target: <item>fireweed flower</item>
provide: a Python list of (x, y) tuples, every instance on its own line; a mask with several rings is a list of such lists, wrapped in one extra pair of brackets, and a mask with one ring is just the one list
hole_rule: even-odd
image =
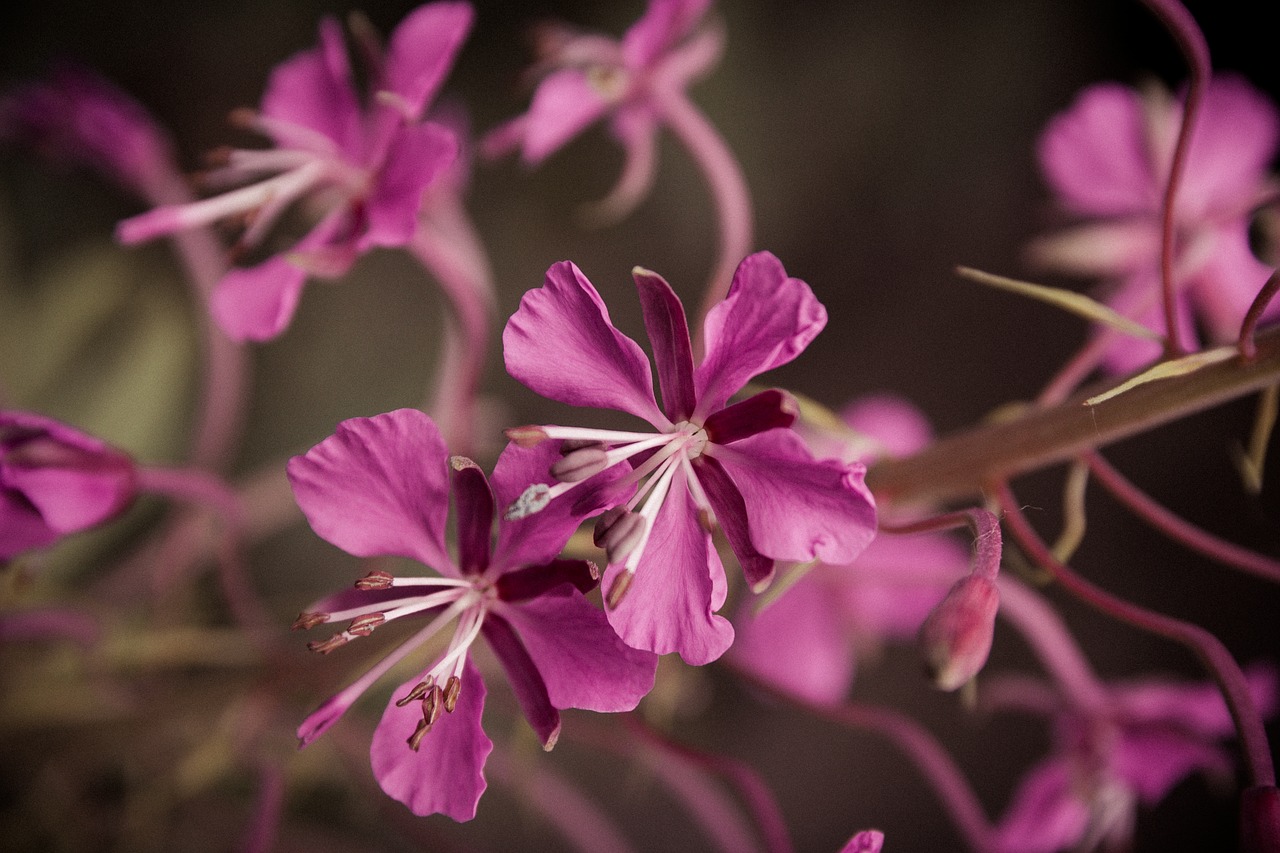
[(614, 217), (621, 217), (643, 198), (651, 183), (656, 155), (656, 135), (663, 113), (661, 102), (666, 93), (680, 93), (709, 70), (720, 55), (722, 38), (718, 29), (698, 26), (710, 4), (708, 0), (651, 0), (643, 17), (619, 41), (597, 33), (585, 33), (557, 24), (546, 24), (537, 32), (538, 61), (533, 71), (542, 77), (527, 112), (490, 132), (481, 143), (486, 154), (495, 157), (518, 149), (524, 162), (534, 167), (599, 119), (607, 118), (611, 132), (622, 144), (627, 161), (617, 187), (602, 206)]
[[(1145, 94), (1117, 84), (1101, 84), (1085, 89), (1070, 108), (1052, 120), (1039, 141), (1039, 159), (1047, 181), (1067, 211), (1090, 221), (1062, 233), (1043, 238), (1032, 246), (1033, 259), (1047, 267), (1085, 276), (1102, 276), (1113, 284), (1106, 301), (1115, 309), (1158, 330), (1163, 330), (1160, 277), (1161, 207), (1183, 108), (1162, 90)], [(1175, 205), (1175, 284), (1179, 291), (1180, 334), (1193, 341), (1192, 317), (1201, 322), (1215, 343), (1235, 340), (1245, 312), (1272, 271), (1252, 254), (1248, 237), (1254, 210), (1276, 192), (1277, 184), (1266, 172), (1280, 140), (1280, 115), (1270, 101), (1241, 78), (1224, 75), (1215, 77), (1206, 90), (1191, 139)], [(1123, 339), (1107, 350), (1108, 365), (1119, 373), (1133, 369), (1160, 355), (1154, 342)], [(1274, 304), (1268, 316), (1280, 316), (1280, 304)]]
[[(596, 586), (599, 575), (588, 561), (555, 559), (580, 520), (564, 502), (536, 519), (500, 522), (495, 545), (491, 539), (495, 501), (510, 502), (529, 481), (544, 478), (554, 450), (510, 447), (499, 458), (490, 484), (476, 465), (463, 457), (449, 457), (435, 424), (422, 411), (406, 410), (342, 422), (335, 434), (289, 464), (288, 473), (297, 501), (318, 536), (359, 557), (394, 555), (412, 558), (439, 571), (439, 577), (399, 577), (377, 570), (356, 583), (356, 588), (324, 599), (299, 617), (295, 628), (349, 620), (345, 630), (310, 647), (326, 653), (397, 618), (427, 616), (427, 625), (350, 686), (323, 703), (297, 729), (304, 747), (328, 729), (374, 681), (453, 622), (453, 633), (440, 657), (392, 694), (372, 740), (371, 757), (374, 773), (385, 791), (418, 814), (443, 813), (459, 821), (472, 819), (486, 784), (481, 771), (492, 746), (479, 724), (487, 688), (470, 658), (471, 645), (483, 635), (504, 669), (527, 718), (547, 750), (554, 745), (560, 729), (559, 709), (573, 707), (608, 712), (631, 710), (653, 686), (657, 657), (624, 646), (601, 613), (581, 593)], [(457, 548), (452, 554), (444, 543), (452, 472)]]
[[(809, 568), (776, 599), (757, 611), (752, 601), (744, 601), (736, 616), (737, 637), (730, 654), (735, 664), (768, 683), (815, 703), (837, 703), (849, 695), (859, 658), (875, 653), (888, 641), (910, 640), (955, 580), (966, 575), (968, 552), (960, 541), (942, 534), (898, 536), (878, 535), (850, 565), (817, 564)], [(896, 397), (876, 396), (857, 400), (840, 413), (847, 431), (800, 430), (815, 454), (868, 464), (885, 456), (906, 455), (924, 447), (932, 438), (931, 428), (917, 409)]]
[[(727, 401), (754, 376), (793, 360), (825, 325), (826, 313), (805, 282), (789, 277), (776, 257), (764, 252), (748, 256), (737, 269), (727, 298), (712, 309), (705, 322), (706, 355), (695, 368), (683, 305), (665, 280), (639, 267), (633, 272), (660, 380), (661, 404), (655, 400), (650, 363), (640, 346), (616, 329), (598, 292), (572, 262), (552, 265), (541, 288), (526, 293), (502, 336), (508, 372), (539, 394), (572, 405), (617, 409), (646, 420), (657, 432), (632, 432), (557, 426), (531, 426), (507, 431), (516, 442), (564, 441), (564, 454), (552, 469), (556, 485), (534, 484), (506, 511), (509, 518), (521, 518), (558, 503), (555, 498), (574, 489), (583, 490), (570, 503), (605, 501), (612, 506), (596, 523), (596, 538), (609, 556), (607, 600), (610, 621), (629, 645), (665, 654), (676, 650), (688, 664), (702, 664), (720, 657), (733, 641), (733, 626), (716, 612), (727, 597), (726, 578), (709, 533), (719, 522), (752, 588), (759, 591), (772, 580), (776, 560), (848, 563), (873, 539), (875, 524), (874, 501), (863, 483), (864, 465), (833, 460), (815, 461), (790, 427), (796, 416), (795, 401), (784, 392), (770, 389), (730, 406)], [(597, 476), (625, 463), (631, 469), (613, 482), (602, 483)]]
[(116, 236), (130, 244), (219, 220), (246, 219), (240, 249), (256, 246), (283, 212), (296, 201), (304, 199), (319, 213), (319, 222), (291, 248), (255, 266), (232, 270), (213, 292), (211, 310), (223, 331), (236, 340), (270, 340), (289, 325), (307, 276), (337, 277), (351, 267), (358, 255), (374, 247), (403, 247), (413, 235), (423, 192), (457, 155), (457, 140), (444, 126), (419, 120), (449, 70), (472, 21), (472, 8), (466, 3), (439, 2), (417, 8), (395, 29), (385, 56), (371, 38), (361, 47), (370, 58), (371, 97), (363, 105), (353, 82), (340, 27), (332, 18), (321, 21), (318, 48), (300, 53), (274, 69), (258, 113), (240, 113), (245, 124), (273, 140), (274, 149), (225, 151), (226, 164), (205, 176), (214, 186), (246, 185), (199, 202), (159, 208), (120, 223)]
[(55, 420), (27, 412), (0, 410), (0, 559), (6, 560), (26, 550), (51, 545), (63, 536), (93, 527), (121, 513), (137, 495), (137, 471), (131, 458), (105, 443)]
[[(1131, 844), (1138, 805), (1157, 804), (1182, 780), (1197, 770), (1231, 779), (1232, 761), (1219, 742), (1236, 731), (1217, 686), (1148, 680), (1110, 687), (1102, 708), (1087, 712), (1050, 691), (1026, 705), (1038, 705), (1055, 719), (1055, 752), (1027, 774), (996, 829), (996, 849), (1004, 853), (1050, 853), (1061, 850), (1124, 849)], [(1274, 668), (1258, 666), (1248, 672), (1250, 690), (1264, 715), (1273, 713), (1276, 705), (1276, 674)]]

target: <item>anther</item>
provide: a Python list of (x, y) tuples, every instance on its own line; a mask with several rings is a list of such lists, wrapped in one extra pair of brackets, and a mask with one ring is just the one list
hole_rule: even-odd
[(414, 732), (406, 741), (413, 751), (417, 752), (425, 735), (431, 730), (432, 724), (423, 719), (417, 725)]
[(611, 609), (616, 609), (630, 587), (636, 574), (632, 571), (624, 571), (616, 577), (608, 593), (606, 600), (607, 606)]
[(443, 693), (438, 684), (433, 684), (428, 690), (422, 701), (423, 717), (428, 726), (433, 725), (439, 717), (444, 708)]
[(535, 484), (530, 486), (509, 506), (504, 515), (505, 521), (518, 520), (534, 514), (545, 508), (551, 499), (549, 486), (545, 484)]
[(370, 635), (376, 628), (385, 623), (386, 619), (385, 614), (378, 612), (377, 613), (367, 614), (358, 617), (351, 622), (347, 629), (347, 633), (357, 636), (366, 637)]
[(613, 526), (627, 511), (624, 506), (615, 506), (602, 514), (597, 520), (593, 530), (593, 543), (598, 547), (602, 547), (604, 537)]
[(608, 453), (599, 443), (571, 451), (551, 465), (550, 473), (552, 477), (561, 482), (581, 482), (605, 470), (608, 465)]
[(309, 650), (325, 655), (342, 646), (349, 642), (354, 636), (345, 631), (334, 635), (328, 639), (323, 641), (312, 641), (307, 644)]
[(254, 129), (258, 123), (258, 114), (255, 110), (245, 107), (239, 107), (230, 111), (228, 118), (229, 123), (234, 126), (244, 129)]
[(549, 437), (544, 429), (539, 426), (524, 426), (506, 429), (504, 433), (508, 439), (525, 448), (536, 446)]
[(382, 590), (389, 589), (393, 585), (394, 577), (391, 573), (381, 570), (376, 570), (370, 572), (366, 575), (355, 582), (355, 588), (362, 590)]
[(697, 514), (698, 522), (704, 531), (710, 534), (714, 534), (717, 527), (717, 521), (714, 513), (710, 508), (704, 507), (699, 507)]
[(404, 707), (411, 702), (422, 699), (434, 684), (434, 677), (428, 676), (427, 680), (417, 683), (406, 696), (396, 701), (396, 707)]
[(316, 612), (302, 612), (297, 618), (292, 625), (292, 630), (306, 630), (329, 621), (331, 614)]
[(455, 709), (460, 693), (461, 685), (460, 678), (455, 675), (450, 676), (443, 691), (443, 700), (445, 711), (452, 713)]
[(565, 439), (561, 441), (560, 452), (561, 456), (566, 456), (574, 451), (593, 446), (603, 447), (603, 443), (593, 439)]
[(610, 564), (618, 564), (626, 561), (641, 543), (644, 537), (646, 526), (644, 517), (638, 513), (626, 512), (612, 524), (600, 538), (600, 546), (604, 548)]

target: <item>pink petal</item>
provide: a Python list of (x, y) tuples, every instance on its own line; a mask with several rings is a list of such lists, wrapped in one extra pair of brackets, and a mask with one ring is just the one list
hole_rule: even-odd
[(520, 126), (523, 137), (521, 151), (524, 162), (532, 167), (539, 163), (605, 114), (609, 105), (597, 89), (593, 87), (580, 70), (568, 69), (549, 74), (539, 85), (532, 99), (529, 110)]
[(287, 472), (299, 506), (318, 535), (355, 556), (399, 555), (414, 558), (442, 573), (456, 576), (457, 570), (447, 552), (444, 537), (449, 498), (448, 455), (435, 424), (419, 410), (403, 409), (371, 418), (358, 418), (340, 422), (334, 435), (289, 462)]
[(1160, 197), (1151, 161), (1153, 154), (1145, 125), (1144, 108), (1138, 92), (1117, 84), (1099, 84), (1083, 90), (1070, 108), (1052, 119), (1039, 141), (1038, 156), (1048, 182), (1066, 206), (1077, 213), (1101, 216), (1113, 216), (1156, 211)]
[[(1224, 225), (1211, 236), (1210, 256), (1204, 267), (1195, 275), (1190, 290), (1190, 297), (1215, 343), (1235, 342), (1245, 314), (1273, 271), (1255, 256), (1249, 244), (1249, 224), (1245, 219)], [(1264, 315), (1264, 319), (1273, 319), (1280, 315), (1280, 300), (1273, 300)]]
[(296, 310), (307, 276), (307, 272), (278, 255), (252, 268), (232, 269), (218, 282), (211, 296), (210, 310), (217, 324), (227, 336), (236, 341), (267, 341), (279, 336), (289, 325)]
[(802, 698), (817, 703), (838, 703), (846, 697), (853, 680), (855, 665), (852, 637), (842, 618), (839, 599), (831, 595), (829, 587), (811, 573), (797, 582), (761, 611), (755, 612), (755, 600), (745, 600), (736, 621), (737, 637), (730, 653), (737, 664), (764, 681)]
[[(1177, 206), (1180, 217), (1189, 214), (1197, 217), (1225, 211), (1244, 213), (1250, 209), (1275, 155), (1280, 134), (1280, 114), (1269, 98), (1238, 75), (1225, 74), (1214, 77), (1206, 91), (1191, 142)], [(1178, 109), (1170, 119), (1180, 114)]]
[(513, 605), (502, 606), (500, 612), (518, 631), (525, 647), (542, 676), (552, 704), (558, 708), (577, 708), (602, 712), (631, 711), (653, 686), (657, 663), (656, 655), (629, 647), (615, 633), (603, 612), (589, 603), (579, 592), (564, 586), (559, 593), (547, 594)]
[(557, 708), (551, 702), (545, 681), (521, 639), (504, 617), (491, 612), (484, 622), (481, 630), (503, 669), (525, 716), (546, 750), (551, 751), (559, 737), (561, 722)]
[(481, 574), (490, 566), (490, 547), (495, 505), (494, 495), (481, 469), (473, 461), (456, 455), (449, 460), (453, 471), (452, 487), (455, 510), (455, 539), (457, 544), (458, 564), (464, 574)]
[(447, 170), (457, 156), (459, 143), (452, 133), (441, 125), (426, 123), (400, 129), (394, 137), (378, 174), (377, 185), (368, 198), (366, 207), (367, 223), (357, 245), (359, 252), (374, 246), (395, 247), (408, 243), (418, 226), (418, 215), (424, 193), (436, 178)]
[(761, 592), (769, 586), (773, 579), (776, 569), (776, 560), (760, 553), (751, 541), (745, 502), (727, 473), (715, 459), (703, 456), (695, 464), (696, 473), (714, 510), (718, 524), (723, 531), (740, 566), (751, 592)]
[(725, 446), (709, 445), (715, 459), (721, 463), (744, 500), (752, 543), (760, 553), (778, 560), (805, 562), (816, 559), (836, 566), (851, 563), (874, 537), (876, 524), (875, 504), (863, 482), (864, 468), (860, 463), (841, 463), (834, 460), (814, 461), (792, 430), (772, 430)]
[(137, 491), (133, 466), (121, 456), (116, 459), (88, 459), (79, 467), (33, 467), (6, 465), (0, 473), (2, 485), (18, 491), (35, 506), (46, 524), (59, 534), (73, 533), (90, 528), (117, 515), (131, 502)]
[(840, 853), (881, 853), (885, 837), (883, 832), (876, 830), (865, 830), (857, 833), (850, 839), (842, 849)]
[[(723, 570), (709, 536), (696, 521), (697, 510), (685, 487), (682, 473), (677, 473), (666, 499), (655, 520), (653, 531), (628, 592), (617, 607), (608, 610), (608, 620), (627, 645), (661, 654), (678, 652), (687, 664), (701, 665), (719, 658), (732, 644), (734, 633), (729, 621), (713, 612), (724, 602), (725, 587)], [(609, 590), (621, 569), (611, 565), (606, 574), (604, 589)]]
[(60, 534), (47, 525), (41, 516), (20, 493), (0, 487), (0, 560), (7, 560), (27, 550), (44, 547), (55, 542), (60, 538)]
[[(1235, 728), (1223, 697), (1215, 684), (1164, 682), (1150, 679), (1117, 686), (1114, 691), (1117, 704), (1126, 718), (1139, 723), (1171, 724), (1210, 739), (1225, 738), (1235, 733)], [(1277, 671), (1271, 664), (1257, 664), (1247, 668), (1245, 673), (1250, 692), (1262, 716), (1267, 719), (1275, 712), (1277, 701)]]
[(840, 414), (842, 420), (852, 429), (873, 439), (882, 446), (884, 455), (891, 458), (906, 456), (924, 448), (933, 438), (932, 428), (920, 409), (904, 398), (889, 394), (875, 394), (858, 398), (843, 409)]
[(483, 771), (484, 762), (494, 746), (481, 729), (481, 719), (486, 691), (483, 678), (469, 661), (463, 670), (461, 691), (454, 712), (442, 714), (422, 740), (418, 752), (413, 751), (406, 742), (422, 718), (421, 702), (412, 702), (400, 709), (394, 703), (426, 674), (408, 682), (393, 694), (373, 735), (370, 752), (373, 773), (384, 791), (418, 815), (444, 814), (459, 822), (475, 818), (478, 802), (486, 787)]
[(1024, 777), (996, 830), (996, 849), (1004, 853), (1054, 853), (1071, 848), (1084, 837), (1090, 821), (1089, 806), (1073, 793), (1071, 768), (1065, 759), (1055, 758), (1039, 764)]
[[(269, 118), (318, 132), (329, 139), (352, 160), (358, 161), (361, 155), (362, 114), (352, 85), (340, 26), (333, 19), (325, 18), (319, 26), (319, 45), (314, 49), (300, 53), (276, 67), (270, 76), (261, 104), (261, 112)], [(284, 147), (299, 145), (310, 148), (304, 135), (290, 135), (275, 141)]]
[(1231, 778), (1232, 763), (1223, 749), (1210, 742), (1174, 730), (1152, 727), (1125, 730), (1112, 758), (1117, 773), (1137, 791), (1142, 802), (1149, 805), (1159, 802), (1178, 783), (1197, 770), (1214, 773), (1220, 777)]
[(639, 292), (646, 330), (652, 347), (658, 374), (664, 412), (674, 422), (684, 421), (692, 415), (696, 401), (694, 394), (692, 351), (685, 312), (681, 302), (665, 279), (655, 273), (637, 267), (632, 273)]
[(628, 67), (634, 69), (646, 68), (655, 62), (689, 32), (704, 15), (710, 4), (710, 0), (651, 0), (643, 17), (628, 29), (623, 38), (623, 56)]
[(415, 118), (420, 116), (426, 105), (432, 101), (450, 70), (473, 22), (474, 14), (471, 4), (463, 2), (436, 2), (421, 6), (406, 16), (396, 28), (390, 39), (384, 71), (386, 88), (403, 99), (408, 115)]
[(827, 317), (825, 309), (816, 299), (807, 284), (798, 279), (788, 277), (780, 261), (770, 253), (759, 252), (744, 259), (736, 271), (727, 298), (711, 310), (705, 321), (706, 356), (696, 372), (700, 411), (705, 414), (721, 407), (754, 376), (787, 363), (800, 354), (825, 325)]
[(850, 566), (818, 566), (823, 578), (830, 581), (832, 594), (841, 598), (847, 617), (860, 635), (880, 639), (906, 639), (915, 635), (929, 612), (938, 605), (952, 584), (968, 571), (968, 548), (956, 539), (941, 535), (918, 535), (898, 536), (881, 534), (876, 537)]
[(641, 347), (613, 326), (606, 307), (596, 290), (575, 265), (565, 260), (549, 268), (543, 287), (527, 292), (503, 332), (504, 354), (508, 372), (538, 394), (572, 405), (614, 409), (632, 413), (663, 429), (670, 424), (657, 407), (654, 397), (650, 364)]

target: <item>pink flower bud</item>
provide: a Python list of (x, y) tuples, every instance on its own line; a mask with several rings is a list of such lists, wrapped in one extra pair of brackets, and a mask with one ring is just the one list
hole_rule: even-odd
[(978, 575), (971, 575), (955, 583), (941, 603), (927, 617), (920, 630), (920, 642), (926, 665), (937, 686), (948, 691), (957, 689), (974, 677), (986, 662), (992, 643), (995, 617), (998, 610), (999, 596), (995, 583), (989, 578)]

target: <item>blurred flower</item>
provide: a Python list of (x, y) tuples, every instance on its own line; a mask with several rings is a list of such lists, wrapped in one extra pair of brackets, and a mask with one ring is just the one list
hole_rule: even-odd
[[(1090, 712), (1050, 696), (1040, 703), (1055, 723), (1055, 751), (1026, 775), (996, 831), (996, 847), (1003, 853), (1050, 853), (1061, 850), (1125, 849), (1131, 844), (1138, 803), (1149, 807), (1163, 799), (1176, 784), (1196, 770), (1230, 778), (1232, 763), (1228, 753), (1217, 742), (1236, 731), (1218, 688), (1210, 684), (1185, 684), (1148, 680), (1111, 687), (1104, 707)], [(1273, 714), (1276, 703), (1276, 672), (1272, 667), (1256, 666), (1248, 671), (1250, 689), (1263, 715)]]
[(371, 57), (371, 97), (363, 105), (354, 86), (339, 25), (330, 18), (320, 23), (318, 48), (295, 55), (272, 72), (259, 113), (240, 113), (246, 125), (271, 138), (276, 147), (266, 150), (233, 150), (225, 153), (226, 164), (205, 176), (216, 187), (256, 182), (196, 203), (160, 207), (119, 224), (118, 238), (132, 244), (191, 227), (238, 216), (248, 220), (239, 247), (253, 247), (292, 202), (305, 198), (322, 213), (318, 223), (294, 246), (253, 267), (233, 270), (222, 279), (212, 297), (212, 314), (229, 336), (238, 340), (267, 340), (280, 334), (291, 320), (307, 276), (335, 277), (345, 272), (360, 254), (376, 246), (402, 246), (412, 238), (423, 193), (456, 158), (458, 142), (446, 127), (419, 119), (444, 80), (474, 16), (467, 3), (437, 2), (417, 8), (395, 29), (385, 56), (367, 38), (364, 53)]
[[(1039, 141), (1039, 159), (1047, 180), (1067, 211), (1093, 221), (1037, 241), (1031, 248), (1033, 259), (1046, 267), (1082, 275), (1106, 277), (1114, 286), (1106, 301), (1118, 311), (1163, 331), (1160, 276), (1162, 204), (1183, 108), (1162, 90), (1145, 94), (1113, 83), (1085, 88), (1071, 108), (1052, 119)], [(1280, 116), (1272, 103), (1240, 77), (1222, 75), (1214, 78), (1205, 92), (1189, 147), (1175, 205), (1175, 285), (1179, 291), (1180, 334), (1193, 341), (1192, 318), (1202, 321), (1214, 343), (1235, 340), (1246, 310), (1271, 273), (1250, 251), (1249, 232), (1253, 211), (1278, 189), (1266, 171), (1275, 154), (1280, 133)], [(1108, 363), (1116, 371), (1129, 371), (1160, 355), (1158, 344), (1125, 338), (1108, 351)], [(1269, 316), (1280, 314), (1278, 303)]]
[[(730, 406), (727, 401), (757, 375), (795, 359), (825, 325), (826, 313), (805, 282), (789, 277), (776, 257), (764, 252), (749, 256), (739, 265), (727, 298), (712, 309), (705, 322), (706, 355), (695, 369), (684, 308), (665, 280), (639, 267), (634, 272), (661, 385), (661, 406), (655, 401), (650, 362), (638, 344), (614, 328), (599, 293), (571, 262), (552, 266), (543, 287), (526, 293), (503, 335), (507, 371), (536, 392), (567, 404), (624, 410), (651, 423), (657, 434), (536, 425), (507, 431), (513, 439), (531, 444), (547, 439), (571, 442), (551, 472), (560, 483), (530, 487), (508, 511), (510, 517), (527, 516), (585, 482), (586, 499), (614, 505), (598, 522), (595, 536), (609, 555), (609, 619), (628, 644), (661, 653), (678, 651), (687, 663), (700, 664), (716, 659), (732, 644), (733, 627), (714, 612), (725, 602), (727, 580), (709, 532), (720, 523), (752, 589), (761, 590), (773, 579), (775, 560), (849, 562), (872, 540), (875, 527), (875, 505), (864, 485), (862, 464), (814, 460), (794, 431), (795, 401), (782, 391), (768, 390)], [(602, 484), (595, 475), (627, 461), (634, 468), (614, 483)]]
[(621, 216), (643, 197), (650, 185), (654, 169), (656, 132), (662, 117), (661, 102), (664, 92), (681, 92), (710, 69), (721, 53), (721, 36), (717, 28), (696, 29), (710, 4), (709, 0), (651, 0), (643, 17), (626, 32), (621, 41), (593, 33), (584, 33), (559, 24), (545, 24), (537, 33), (538, 62), (532, 72), (541, 78), (527, 113), (491, 131), (481, 142), (485, 154), (494, 158), (518, 149), (525, 164), (536, 166), (597, 120), (608, 117), (612, 133), (622, 144), (627, 160), (622, 177), (609, 202), (614, 216)]
[(842, 849), (841, 853), (880, 853), (884, 843), (884, 833), (877, 830), (865, 830), (854, 834)]
[(126, 455), (99, 440), (55, 420), (27, 412), (0, 410), (0, 559), (8, 559), (28, 549), (49, 546), (65, 535), (91, 528), (121, 513), (137, 494), (137, 474), (133, 461)]
[[(471, 461), (448, 455), (435, 424), (421, 411), (404, 409), (371, 418), (344, 421), (335, 434), (289, 464), (288, 475), (299, 504), (318, 536), (357, 556), (397, 555), (412, 558), (438, 571), (441, 576), (407, 578), (374, 571), (349, 590), (320, 601), (297, 619), (296, 628), (349, 619), (346, 630), (310, 647), (326, 653), (397, 618), (414, 615), (431, 617), (426, 626), (345, 690), (332, 697), (303, 722), (297, 733), (304, 746), (326, 731), (374, 681), (456, 619), (453, 635), (441, 657), (394, 693), (375, 732), (371, 750), (373, 770), (384, 790), (418, 814), (442, 813), (469, 821), (485, 788), (483, 764), (492, 747), (480, 724), (486, 685), (468, 657), (472, 642), (483, 635), (505, 670), (525, 714), (547, 750), (553, 746), (561, 729), (558, 709), (572, 707), (600, 711), (630, 711), (653, 686), (657, 658), (623, 645), (604, 618), (582, 595), (598, 584), (598, 571), (587, 561), (555, 559), (580, 520), (564, 502), (535, 519), (499, 522), (496, 545), (490, 547), (495, 501), (511, 502), (526, 483), (545, 477), (553, 451), (508, 447), (495, 466), (492, 485)], [(451, 556), (445, 540), (452, 470), (458, 557)]]

